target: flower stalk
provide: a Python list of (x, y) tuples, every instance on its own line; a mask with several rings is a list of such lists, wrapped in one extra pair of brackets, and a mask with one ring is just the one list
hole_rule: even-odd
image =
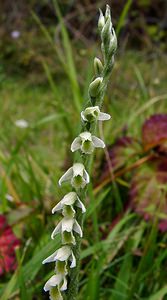
[(86, 210), (84, 205), (87, 189), (90, 179), (89, 173), (92, 160), (92, 154), (95, 148), (104, 148), (105, 146), (104, 142), (94, 135), (95, 134), (98, 121), (110, 120), (110, 115), (100, 112), (108, 82), (114, 63), (114, 56), (117, 46), (117, 39), (112, 25), (110, 8), (107, 4), (106, 8), (105, 15), (100, 11), (98, 26), (101, 39), (101, 46), (103, 57), (103, 62), (98, 58), (94, 58), (94, 68), (95, 76), (89, 86), (88, 93), (88, 105), (81, 113), (81, 119), (82, 123), (81, 132), (78, 137), (75, 138), (71, 145), (71, 152), (79, 151), (80, 154), (72, 167), (70, 167), (60, 179), (59, 182), (60, 187), (65, 182), (71, 183), (72, 191), (66, 195), (52, 210), (52, 213), (62, 213), (62, 218), (53, 231), (51, 237), (54, 238), (57, 234), (61, 234), (62, 240), (62, 246), (42, 262), (45, 263), (56, 262), (55, 273), (46, 283), (44, 287), (44, 291), (49, 291), (51, 300), (76, 300), (78, 292), (78, 281), (80, 266), (80, 249), (83, 232), (83, 228), (84, 214)]

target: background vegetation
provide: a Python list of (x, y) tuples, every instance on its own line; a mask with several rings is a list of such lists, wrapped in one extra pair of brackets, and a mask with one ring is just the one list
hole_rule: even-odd
[[(48, 1), (1, 1), (0, 55), (1, 59), (0, 74), (0, 101), (1, 105), (0, 122), (0, 288), (0, 300), (15, 299), (49, 299), (42, 289), (44, 284), (51, 274), (53, 266), (41, 266), (42, 260), (59, 246), (59, 239), (50, 240), (50, 233), (59, 219), (51, 214), (51, 209), (61, 198), (66, 191), (58, 188), (58, 180), (62, 173), (71, 163), (69, 145), (78, 132), (79, 113), (87, 96), (87, 88), (92, 76), (93, 58), (100, 55), (97, 31), (98, 8), (104, 8), (106, 1), (58, 1), (61, 14), (55, 9), (54, 2)], [(167, 17), (166, 1), (156, 0), (120, 1), (112, 0), (111, 4), (119, 45), (115, 65), (105, 100), (104, 111), (111, 113), (112, 121), (99, 128), (100, 136), (105, 138), (108, 147), (104, 157), (102, 151), (97, 152), (92, 176), (94, 184), (89, 188), (89, 196), (86, 200), (87, 212), (84, 233), (79, 293), (78, 300), (87, 300), (158, 300), (167, 299), (167, 258), (167, 215), (167, 101), (166, 78), (167, 74), (166, 53)], [(19, 126), (18, 120), (25, 120), (23, 128)]]

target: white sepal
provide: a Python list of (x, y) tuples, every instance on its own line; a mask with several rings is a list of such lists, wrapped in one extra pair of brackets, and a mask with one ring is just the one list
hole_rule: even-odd
[(80, 199), (78, 198), (80, 197), (77, 197), (76, 206), (80, 208), (81, 208), (83, 214), (84, 213), (86, 212), (86, 209), (84, 205)]
[(76, 259), (72, 251), (70, 259), (71, 263), (70, 268), (75, 268), (76, 266)]
[(109, 120), (111, 117), (109, 114), (100, 112), (98, 118), (99, 121), (102, 121)]
[(100, 139), (95, 136), (92, 136), (92, 141), (93, 143), (95, 148), (104, 148), (105, 146), (104, 142)]
[(83, 235), (82, 229), (81, 228), (78, 222), (75, 220), (73, 228), (74, 231), (80, 235), (81, 238)]
[(80, 144), (81, 140), (80, 137), (76, 137), (72, 143), (71, 146), (71, 151), (73, 152), (79, 149), (80, 149)]
[(59, 234), (61, 232), (62, 228), (62, 222), (61, 220), (55, 228), (51, 235), (51, 238), (54, 239), (55, 235)]
[(72, 177), (73, 173), (73, 169), (71, 166), (59, 180), (59, 184), (61, 187), (62, 182), (69, 181)]

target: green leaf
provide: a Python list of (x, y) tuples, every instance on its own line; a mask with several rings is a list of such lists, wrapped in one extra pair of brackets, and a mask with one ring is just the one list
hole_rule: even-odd
[(167, 296), (167, 285), (163, 287), (163, 288), (153, 295), (152, 295), (147, 299), (150, 300), (164, 300), (162, 299), (166, 300), (163, 298), (166, 294)]

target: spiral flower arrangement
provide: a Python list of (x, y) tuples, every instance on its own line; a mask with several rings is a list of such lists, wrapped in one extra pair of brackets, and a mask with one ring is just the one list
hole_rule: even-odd
[(55, 273), (46, 283), (44, 287), (45, 292), (49, 291), (50, 299), (53, 300), (61, 300), (65, 299), (70, 300), (74, 300), (77, 298), (78, 290), (78, 281), (80, 254), (80, 246), (83, 233), (83, 216), (86, 210), (84, 203), (87, 187), (90, 181), (90, 177), (88, 173), (90, 168), (91, 155), (95, 148), (104, 148), (105, 146), (104, 142), (94, 135), (98, 121), (110, 120), (110, 115), (106, 113), (101, 112), (101, 108), (108, 81), (114, 64), (114, 56), (117, 46), (117, 39), (112, 25), (110, 8), (107, 4), (104, 16), (101, 10), (98, 23), (98, 27), (101, 38), (101, 48), (103, 56), (103, 64), (99, 58), (94, 58), (94, 68), (95, 76), (89, 86), (88, 93), (88, 101), (89, 105), (81, 112), (82, 129), (80, 134), (75, 138), (71, 145), (71, 152), (80, 151), (80, 155), (77, 161), (72, 165), (59, 180), (60, 187), (65, 182), (69, 182), (72, 188), (72, 191), (65, 195), (61, 201), (52, 209), (52, 213), (60, 213), (63, 217), (51, 234), (51, 238), (54, 239), (57, 234), (61, 234), (61, 238), (62, 246), (42, 262), (43, 264), (53, 262), (55, 262)]

